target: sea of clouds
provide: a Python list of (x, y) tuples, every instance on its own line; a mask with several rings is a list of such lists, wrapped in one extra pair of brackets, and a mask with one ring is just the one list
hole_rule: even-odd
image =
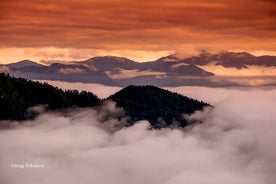
[[(34, 120), (22, 123), (10, 122), (12, 126), (0, 130), (0, 184), (27, 184), (31, 183), (50, 184), (56, 183), (63, 184), (73, 184), (77, 183), (88, 184), (94, 183), (107, 184), (121, 184), (125, 183), (140, 184), (181, 184), (185, 183), (190, 184), (275, 184), (276, 178), (276, 150), (275, 146), (276, 134), (276, 88), (242, 88), (238, 89), (191, 87), (168, 88), (168, 89), (212, 104), (214, 108), (195, 113), (187, 118), (204, 122), (184, 129), (171, 129), (149, 130), (149, 125), (147, 121), (138, 122), (133, 126), (115, 131), (114, 127), (123, 123), (114, 118), (118, 114), (122, 113), (122, 109), (116, 107), (114, 103), (109, 103), (99, 111), (91, 109), (81, 109), (69, 111), (65, 113), (44, 113)], [(120, 89), (100, 86), (96, 91), (105, 91), (106, 95)], [(28, 165), (37, 165), (42, 167), (32, 167)], [(4, 124), (8, 122), (0, 122)]]

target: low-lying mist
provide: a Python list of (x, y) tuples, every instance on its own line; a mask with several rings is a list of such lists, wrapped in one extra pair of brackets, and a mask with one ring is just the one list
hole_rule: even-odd
[[(64, 113), (44, 113), (36, 119), (19, 124), (11, 121), (12, 127), (0, 130), (0, 184), (27, 184), (31, 183), (50, 184), (56, 183), (65, 184), (73, 184), (77, 183), (88, 184), (94, 183), (107, 184), (120, 184), (124, 183), (141, 184), (181, 184), (185, 183), (190, 184), (274, 184), (276, 180), (276, 149), (274, 145), (276, 138), (276, 89), (252, 89), (248, 90), (215, 88), (180, 87), (169, 89), (214, 104), (214, 109), (206, 109), (202, 112), (197, 112), (187, 118), (204, 122), (184, 129), (171, 129), (149, 130), (147, 121), (137, 122), (134, 126), (114, 131), (115, 126), (123, 123), (114, 118), (117, 113), (122, 113), (122, 109), (116, 108), (112, 102), (108, 104), (98, 112), (92, 109), (79, 109)], [(44, 165), (39, 168), (19, 167), (25, 164)], [(106, 118), (109, 113), (114, 114)]]

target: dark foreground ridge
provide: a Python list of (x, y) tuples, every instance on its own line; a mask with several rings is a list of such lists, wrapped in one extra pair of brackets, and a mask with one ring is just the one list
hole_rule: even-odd
[[(63, 90), (45, 83), (36, 82), (21, 78), (16, 78), (12, 77), (7, 74), (0, 74), (0, 120), (22, 120), (31, 119), (37, 116), (39, 112), (32, 110), (34, 106), (43, 105), (47, 111), (58, 110), (63, 110), (72, 107), (97, 107), (100, 109), (105, 102), (111, 100), (116, 102), (117, 106), (123, 108), (125, 112), (123, 116), (128, 122), (122, 122), (122, 124), (131, 125), (140, 120), (148, 120), (153, 128), (171, 127), (172, 126), (183, 127), (189, 124), (185, 119), (183, 115), (188, 115), (193, 113), (197, 110), (200, 110), (209, 105), (206, 103), (191, 99), (182, 95), (152, 86), (129, 86), (114, 94), (104, 100), (102, 100), (92, 93), (83, 91), (84, 92), (79, 92), (76, 90)], [(122, 115), (118, 115), (118, 119), (122, 118)]]
[(89, 92), (84, 91), (79, 93), (77, 90), (70, 90), (64, 91), (56, 87), (54, 87), (45, 83), (41, 83), (28, 80), (21, 78), (16, 78), (12, 77), (7, 74), (0, 74), (0, 120), (22, 120), (34, 118), (37, 113), (34, 111), (30, 111), (29, 108), (37, 105), (46, 104), (46, 110), (55, 110), (62, 109), (75, 106), (80, 107), (94, 107), (100, 103), (100, 99), (95, 95)]
[(159, 128), (173, 126), (178, 126), (183, 127), (189, 124), (184, 117), (184, 115), (188, 115), (193, 113), (197, 110), (202, 110), (206, 106), (210, 106), (209, 104), (192, 99), (176, 93), (173, 93), (167, 90), (161, 89), (157, 87), (151, 86), (129, 86), (114, 94), (107, 98), (116, 102), (118, 106), (123, 108), (128, 118), (128, 122), (131, 126), (135, 122), (141, 120), (148, 120), (153, 128)]

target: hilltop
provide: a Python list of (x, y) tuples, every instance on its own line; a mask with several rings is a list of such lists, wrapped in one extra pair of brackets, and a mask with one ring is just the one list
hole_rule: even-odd
[(193, 113), (198, 110), (202, 110), (206, 106), (210, 106), (209, 104), (192, 99), (185, 96), (162, 89), (157, 87), (151, 86), (129, 86), (114, 94), (107, 98), (109, 100), (115, 101), (119, 107), (122, 107), (125, 111), (126, 115), (128, 118), (128, 122), (131, 126), (135, 122), (141, 120), (148, 120), (153, 128), (159, 128), (171, 126), (178, 126), (183, 127), (189, 124), (183, 115), (188, 115)]

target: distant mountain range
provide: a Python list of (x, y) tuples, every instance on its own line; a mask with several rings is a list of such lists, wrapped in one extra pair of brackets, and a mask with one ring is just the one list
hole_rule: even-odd
[(55, 63), (48, 66), (39, 64), (33, 61), (25, 60), (14, 63), (4, 65), (0, 65), (0, 72), (7, 72), (14, 76), (40, 80), (57, 80), (69, 82), (98, 83), (113, 86), (142, 85), (173, 86), (188, 85), (211, 86), (231, 86), (236, 84), (224, 81), (222, 82), (218, 82), (212, 79), (214, 73), (205, 70), (201, 67), (208, 65), (219, 65), (225, 67), (233, 67), (238, 69), (242, 69), (253, 65), (255, 66), (276, 67), (276, 56), (259, 56), (257, 57), (245, 52), (221, 52), (216, 54), (212, 54), (205, 52), (201, 52), (199, 55), (183, 59), (175, 55), (171, 55), (157, 59), (159, 60), (140, 63), (123, 57), (116, 57), (112, 56), (96, 57), (82, 61), (78, 61), (68, 64)]
[[(130, 126), (141, 120), (148, 120), (152, 128), (177, 127), (183, 127), (189, 124), (183, 115), (188, 115), (193, 113), (197, 110), (201, 110), (206, 106), (210, 106), (209, 104), (202, 102), (159, 88), (152, 86), (129, 86), (112, 95), (106, 99), (100, 99), (92, 93), (83, 91), (82, 93), (75, 90), (70, 90), (64, 91), (60, 89), (44, 83), (29, 81), (25, 79), (12, 77), (7, 74), (0, 74), (0, 120), (20, 120), (31, 119), (36, 117), (39, 113), (36, 109), (38, 105), (43, 105), (46, 111), (52, 111), (63, 110), (67, 108), (78, 107), (93, 107), (100, 111), (107, 104), (111, 101), (116, 102), (117, 106), (124, 109), (122, 114), (114, 114), (114, 112), (106, 112), (104, 118), (101, 112), (101, 121), (104, 123), (108, 116), (120, 120), (121, 124), (117, 127)], [(0, 121), (0, 129), (2, 122)]]
[(176, 59), (180, 62), (202, 66), (210, 64), (220, 65), (226, 67), (234, 67), (239, 69), (243, 68), (247, 68), (247, 67), (252, 65), (259, 66), (264, 66), (269, 67), (276, 66), (276, 56), (255, 56), (249, 53), (245, 52), (222, 52), (215, 54), (211, 54), (207, 52), (202, 52), (197, 56), (191, 57), (183, 59)]
[(25, 61), (20, 61), (16, 63), (9, 64), (4, 66), (8, 67), (6, 70), (12, 75), (17, 77), (21, 77), (29, 79), (42, 80), (57, 80), (71, 82), (97, 83), (100, 83), (108, 85), (118, 85), (103, 72), (100, 72), (92, 66), (89, 66), (81, 64), (65, 64), (55, 63), (48, 66), (42, 65), (32, 61), (24, 60)]

